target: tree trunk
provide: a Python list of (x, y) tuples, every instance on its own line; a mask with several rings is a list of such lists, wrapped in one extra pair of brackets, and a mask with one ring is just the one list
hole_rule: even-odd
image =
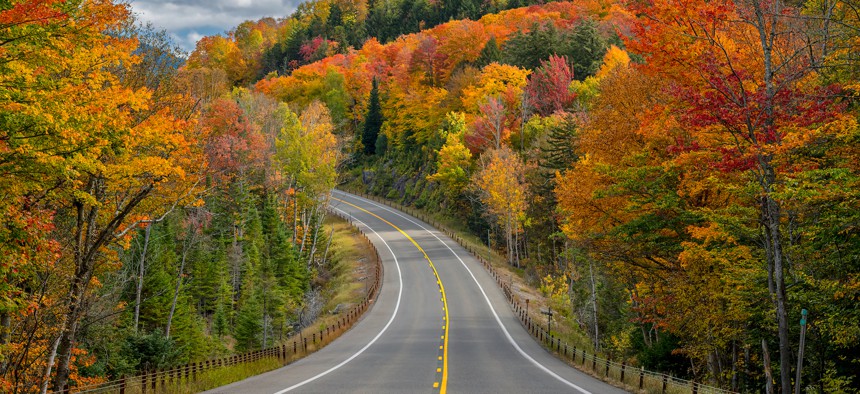
[(46, 394), (50, 380), (50, 376), (52, 371), (52, 367), (55, 361), (58, 351), (59, 344), (62, 338), (63, 333), (65, 330), (66, 322), (64, 321), (62, 325), (59, 333), (57, 337), (52, 344), (50, 353), (49, 353), (44, 375), (41, 387), (41, 394)]
[(784, 262), (781, 236), (779, 226), (779, 205), (768, 195), (764, 200), (767, 205), (767, 229), (768, 241), (771, 245), (773, 262), (772, 266), (776, 295), (776, 313), (778, 328), (780, 367), (780, 378), (782, 392), (787, 393), (791, 392), (791, 352), (789, 339), (784, 272)]
[(335, 229), (333, 226), (324, 251), (322, 265), (325, 266), (327, 260), (327, 256), (331, 243), (332, 243), (333, 235)]
[[(55, 357), (59, 355), (53, 387), (57, 389), (65, 388), (69, 380), (71, 355), (75, 342), (79, 319), (83, 316), (86, 308), (84, 300), (88, 286), (94, 274), (96, 261), (103, 247), (116, 237), (115, 231), (132, 212), (152, 191), (155, 183), (148, 183), (136, 191), (118, 207), (108, 212), (104, 218), (107, 223), (99, 229), (100, 203), (87, 208), (82, 200), (75, 200), (76, 219), (74, 226), (73, 251), (74, 273), (70, 281), (69, 290), (64, 300), (66, 309), (58, 335), (58, 339), (49, 355), (42, 391), (46, 391)], [(85, 190), (97, 201), (105, 201), (105, 187), (103, 179), (91, 177)], [(136, 224), (128, 228), (133, 229)]]
[(293, 200), (294, 201), (294, 205), (293, 230), (292, 239), (293, 237), (293, 242), (294, 246), (298, 246), (298, 239), (297, 235), (298, 227), (298, 204), (297, 206), (298, 201), (295, 197)]
[[(46, 381), (43, 385), (43, 394), (47, 389), (47, 380), (49, 379), (55, 356), (59, 356), (59, 361), (57, 365), (53, 386), (58, 390), (64, 389), (69, 379), (71, 351), (74, 345), (77, 328), (77, 322), (80, 317), (85, 289), (90, 280), (93, 273), (93, 262), (90, 256), (92, 252), (87, 241), (93, 238), (99, 207), (95, 206), (88, 211), (82, 202), (76, 201), (75, 204), (77, 213), (74, 251), (75, 273), (71, 281), (67, 299), (67, 310), (64, 320), (63, 328), (59, 333), (58, 339), (54, 346), (57, 350), (51, 352), (46, 370)], [(98, 188), (96, 179), (91, 179), (88, 188), (91, 192)]]
[(738, 355), (737, 342), (732, 340), (732, 362), (731, 383), (731, 387), (732, 391), (738, 391), (738, 372), (737, 368), (738, 360)]
[(268, 315), (267, 311), (268, 305), (268, 296), (267, 298), (268, 291), (264, 291), (263, 298), (263, 327), (262, 325), (263, 332), (262, 345), (262, 349), (266, 349), (268, 342)]
[(141, 306), (143, 284), (145, 272), (145, 263), (149, 240), (150, 240), (150, 235), (153, 224), (150, 222), (145, 231), (144, 242), (139, 264), (139, 272), (136, 290), (136, 298), (134, 314), (134, 332), (138, 333), (139, 326), (140, 304)]
[(241, 236), (241, 228), (234, 226), (234, 235), (231, 246), (231, 250), (228, 258), (230, 266), (231, 284), (233, 292), (233, 303), (237, 302), (241, 293), (241, 269), (243, 257), (244, 254), (241, 242), (239, 240)]
[[(4, 312), (0, 312), (0, 347), (9, 343), (11, 326), (11, 319), (10, 314), (6, 311), (2, 311)], [(8, 361), (5, 357), (0, 364), (0, 376), (4, 376), (7, 369)]]
[(299, 252), (299, 254), (303, 253), (306, 244), (308, 229), (309, 226), (306, 219), (307, 217), (307, 211), (305, 210), (302, 214), (302, 223), (303, 233), (300, 247)]
[(516, 220), (514, 220), (513, 223), (514, 248), (514, 256), (516, 263), (516, 265), (519, 269), (520, 265), (520, 248), (519, 241), (518, 224)]
[(747, 389), (749, 385), (750, 370), (751, 358), (751, 346), (745, 344), (744, 349), (744, 372), (742, 381), (742, 385), (743, 389)]
[(319, 212), (319, 217), (317, 217), (317, 212), (314, 213), (314, 218), (311, 220), (315, 219), (316, 223), (313, 237), (307, 265), (309, 268), (313, 260), (313, 257), (316, 251), (316, 246), (318, 238), (319, 230), (320, 230), (322, 221), (324, 220), (325, 210), (320, 210), (314, 209)]
[[(781, 389), (783, 393), (791, 393), (791, 354), (788, 333), (788, 328), (784, 273), (784, 258), (780, 222), (781, 210), (779, 204), (773, 197), (773, 187), (776, 183), (776, 176), (770, 153), (758, 153), (758, 164), (760, 169), (759, 182), (762, 189), (761, 207), (764, 215), (765, 243), (769, 245), (772, 264), (767, 265), (772, 269), (775, 295), (772, 291), (771, 296), (775, 297), (778, 328)], [(763, 80), (766, 90), (764, 131), (772, 132), (776, 122), (774, 107), (776, 92), (773, 58), (773, 51), (776, 35), (777, 17), (782, 14), (783, 5), (779, 0), (766, 4), (772, 9), (764, 10), (762, 2), (752, 1), (756, 19), (754, 24), (759, 34), (763, 57)], [(752, 141), (758, 142), (755, 133), (763, 130), (750, 130)]]
[[(181, 287), (185, 264), (187, 259), (187, 255), (193, 242), (190, 238), (193, 236), (193, 229), (189, 227), (189, 230), (186, 241), (183, 245), (183, 249), (179, 268), (177, 278), (174, 294), (172, 301), (171, 306), (166, 325), (165, 334), (166, 338), (170, 338), (170, 333), (172, 322), (175, 312), (177, 302)], [(192, 228), (192, 225), (188, 226)]]
[(594, 328), (594, 346), (595, 352), (599, 351), (599, 337), (598, 314), (598, 310), (596, 292), (596, 283), (594, 274), (593, 269), (593, 261), (589, 258), (589, 268), (591, 283), (591, 297), (593, 314)]
[(766, 340), (762, 339), (763, 361), (766, 380), (766, 394), (774, 394), (773, 379), (771, 370), (771, 366), (770, 355), (768, 349)]

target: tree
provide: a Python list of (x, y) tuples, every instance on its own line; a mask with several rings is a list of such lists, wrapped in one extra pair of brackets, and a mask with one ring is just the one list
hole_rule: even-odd
[(551, 55), (547, 61), (541, 61), (541, 66), (530, 75), (525, 91), (530, 106), (541, 116), (547, 116), (555, 112), (559, 112), (570, 106), (575, 98), (575, 94), (570, 91), (569, 87), (574, 78), (567, 63), (567, 58)]
[(455, 200), (469, 183), (472, 154), (464, 145), (463, 140), (466, 129), (464, 114), (449, 113), (445, 119), (448, 125), (445, 145), (438, 151), (437, 168), (436, 173), (427, 177), (428, 180), (440, 183), (452, 200)]
[(469, 148), (475, 153), (479, 153), (489, 149), (500, 149), (504, 143), (506, 143), (511, 132), (508, 126), (507, 112), (502, 100), (496, 97), (489, 97), (486, 103), (480, 106), (480, 114), (473, 124), (472, 130), (466, 135), (465, 140)]
[(573, 75), (579, 80), (583, 80), (587, 77), (593, 75), (601, 64), (601, 60), (608, 47), (606, 41), (597, 29), (597, 25), (592, 19), (585, 19), (575, 26), (568, 38), (571, 46), (565, 53), (573, 66)]
[(478, 59), (475, 63), (475, 66), (482, 68), (492, 63), (497, 63), (501, 60), (502, 54), (495, 36), (491, 36), (482, 49)]
[[(789, 313), (792, 307), (787, 289), (787, 277), (794, 275), (791, 252), (795, 222), (791, 208), (793, 199), (783, 191), (806, 171), (797, 170), (811, 164), (806, 156), (796, 154), (812, 147), (813, 136), (844, 127), (832, 88), (815, 82), (817, 71), (814, 60), (829, 37), (806, 29), (805, 21), (815, 20), (819, 15), (804, 15), (801, 9), (792, 7), (782, 1), (755, 1), (726, 3), (696, 2), (688, 3), (681, 9), (669, 4), (639, 4), (633, 9), (643, 17), (635, 27), (635, 38), (627, 44), (646, 58), (648, 71), (673, 82), (673, 106), (680, 110), (674, 120), (690, 132), (679, 137), (674, 150), (680, 159), (698, 162), (700, 166), (710, 166), (732, 176), (747, 191), (736, 196), (750, 208), (745, 219), (755, 222), (757, 228), (747, 228), (745, 234), (758, 233), (754, 238), (762, 246), (757, 251), (764, 272), (777, 326), (781, 392), (791, 392), (792, 364)], [(720, 220), (737, 222), (738, 218), (730, 212), (722, 211), (728, 215)]]
[(473, 185), (480, 193), (482, 202), (486, 205), (489, 214), (493, 216), (505, 229), (508, 262), (512, 265), (520, 266), (520, 252), (518, 248), (518, 234), (525, 219), (525, 211), (529, 194), (525, 178), (525, 168), (517, 154), (503, 144), (502, 146), (487, 151), (480, 157), (481, 169), (474, 175)]
[(542, 61), (548, 60), (551, 55), (567, 57), (573, 65), (573, 73), (576, 78), (582, 80), (594, 74), (607, 48), (606, 41), (597, 30), (594, 22), (586, 19), (569, 30), (560, 30), (554, 23), (535, 24), (526, 32), (517, 32), (504, 43), (502, 51), (504, 63), (521, 67), (530, 70), (540, 67)]
[[(113, 267), (114, 256), (137, 227), (190, 200), (198, 181), (202, 162), (187, 120), (192, 103), (169, 82), (175, 69), (163, 66), (178, 58), (174, 53), (163, 53), (164, 45), (138, 46), (139, 40), (129, 34), (131, 21), (127, 8), (107, 2), (20, 2), (0, 12), (3, 34), (3, 107), (15, 111), (2, 119), (2, 164), (4, 201), (22, 203), (21, 210), (40, 215), (39, 221), (53, 220), (51, 237), (63, 248), (46, 262), (44, 273), (62, 278), (64, 290), (51, 286), (33, 287), (32, 296), (52, 298), (44, 303), (53, 305), (49, 313), (39, 315), (29, 333), (41, 336), (27, 338), (20, 359), (34, 365), (27, 346), (40, 345), (44, 356), (38, 376), (27, 371), (17, 375), (47, 391), (50, 379), (55, 390), (64, 388), (70, 379), (87, 382), (76, 374), (73, 355), (82, 361), (88, 359), (78, 346), (79, 322), (88, 315), (95, 279)], [(62, 216), (49, 216), (52, 211), (64, 212)], [(38, 235), (37, 227), (24, 230)], [(150, 62), (160, 57), (166, 63)], [(4, 214), (17, 212), (4, 208)]]
[(520, 108), (520, 97), (528, 81), (529, 71), (514, 66), (492, 63), (482, 69), (479, 78), (470, 86), (464, 88), (460, 99), (466, 112), (473, 113), (480, 111), (479, 107), (486, 102), (488, 97), (499, 97), (504, 99), (504, 104), (510, 109)]
[(379, 96), (378, 82), (375, 77), (372, 82), (372, 87), (369, 98), (368, 105), (363, 128), (362, 141), (364, 148), (365, 155), (371, 155), (375, 154), (376, 141), (378, 137), (383, 121)]
[(446, 68), (445, 64), (448, 57), (445, 52), (440, 51), (439, 42), (434, 36), (426, 34), (419, 34), (418, 43), (417, 47), (412, 55), (410, 68), (418, 70), (422, 72), (428, 85), (433, 86), (439, 86), (444, 77), (443, 73)]

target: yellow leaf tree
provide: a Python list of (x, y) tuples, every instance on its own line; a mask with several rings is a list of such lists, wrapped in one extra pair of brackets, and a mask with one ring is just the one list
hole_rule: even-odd
[(509, 263), (520, 267), (519, 233), (526, 218), (525, 214), (529, 193), (525, 176), (525, 167), (518, 155), (507, 146), (503, 144), (500, 148), (489, 150), (482, 155), (480, 159), (481, 169), (474, 175), (473, 184), (479, 193), (489, 215), (495, 218), (504, 229)]

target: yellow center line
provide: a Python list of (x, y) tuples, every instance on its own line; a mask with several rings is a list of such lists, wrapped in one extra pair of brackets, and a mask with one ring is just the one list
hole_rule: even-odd
[(397, 226), (383, 218), (361, 207), (332, 196), (332, 199), (353, 207), (374, 217), (389, 225), (407, 238), (423, 255), (428, 262), (434, 274), (442, 296), (441, 298), (443, 305), (445, 325), (443, 326), (444, 330), (442, 351), (443, 349), (442, 364), (442, 377), (441, 384), (439, 384), (440, 392), (442, 394), (446, 393), (448, 374), (448, 336), (450, 322), (449, 320), (447, 300), (443, 284), (436, 268), (432, 261), (422, 247), (410, 236), (403, 230)]

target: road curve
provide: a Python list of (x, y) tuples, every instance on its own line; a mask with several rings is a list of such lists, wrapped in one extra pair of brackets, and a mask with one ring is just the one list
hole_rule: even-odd
[(561, 393), (621, 393), (625, 392), (569, 367), (546, 351), (523, 329), (492, 278), (468, 252), (439, 231), (415, 218), (389, 207), (336, 190), (330, 206), (341, 215), (352, 218), (354, 224), (362, 229), (376, 246), (382, 260), (384, 275), (381, 290), (374, 305), (357, 325), (321, 350), (285, 367), (209, 391), (213, 393)]

